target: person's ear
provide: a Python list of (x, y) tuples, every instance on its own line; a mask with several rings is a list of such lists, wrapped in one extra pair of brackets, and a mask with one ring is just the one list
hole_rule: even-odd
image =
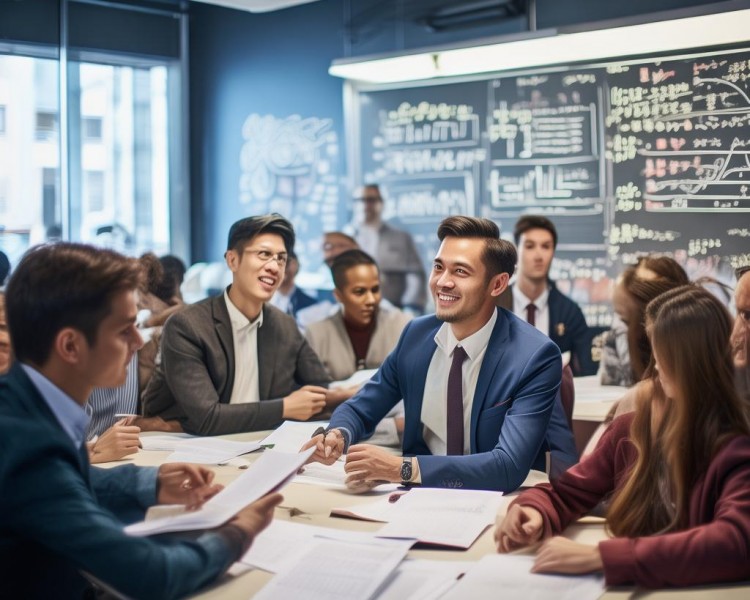
[(225, 257), (226, 264), (233, 273), (237, 271), (239, 267), (240, 259), (239, 255), (234, 249), (226, 250)]
[(333, 293), (333, 295), (336, 301), (343, 304), (342, 298), (339, 290), (337, 289), (339, 288), (334, 288)]
[(497, 297), (505, 291), (508, 286), (509, 281), (510, 277), (508, 273), (502, 273), (495, 276), (491, 279), (491, 287), (490, 296)]
[(83, 352), (87, 349), (88, 344), (83, 334), (70, 326), (59, 331), (55, 338), (53, 350), (66, 364), (75, 365), (81, 360)]

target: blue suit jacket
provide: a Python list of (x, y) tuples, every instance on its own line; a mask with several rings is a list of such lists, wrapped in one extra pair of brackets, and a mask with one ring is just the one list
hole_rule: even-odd
[(470, 442), (471, 456), (433, 456), (424, 441), (421, 414), (426, 376), (436, 345), (434, 337), (442, 323), (433, 315), (416, 319), (406, 327), (396, 347), (373, 378), (350, 400), (338, 407), (332, 416), (330, 426), (346, 428), (352, 435), (353, 443), (371, 434), (375, 426), (391, 407), (403, 397), (405, 410), (404, 454), (418, 456), (423, 485), (437, 487), (461, 487), (509, 491), (516, 489), (523, 481), (531, 468), (545, 470), (545, 451), (552, 450), (565, 464), (573, 464), (577, 459), (574, 442), (557, 397), (561, 379), (561, 361), (559, 348), (545, 336), (504, 309), (498, 309), (498, 316), (480, 370), (471, 411)]
[(170, 598), (183, 596), (215, 578), (235, 559), (220, 534), (208, 533), (195, 540), (165, 542), (128, 536), (122, 531), (124, 522), (142, 518), (145, 508), (156, 501), (156, 469), (126, 465), (109, 469), (89, 467), (87, 453), (76, 448), (18, 363), (6, 377), (0, 377), (0, 546), (0, 563), (3, 576), (0, 582), (0, 596), (17, 598), (81, 598), (87, 584), (78, 571), (85, 571), (128, 596), (136, 598)]

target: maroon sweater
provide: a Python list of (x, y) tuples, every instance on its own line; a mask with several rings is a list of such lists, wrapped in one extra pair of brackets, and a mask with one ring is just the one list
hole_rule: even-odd
[[(634, 584), (650, 588), (696, 585), (750, 579), (750, 437), (739, 436), (730, 440), (712, 460), (704, 476), (699, 479), (690, 496), (688, 529), (676, 532), (639, 538), (616, 538), (600, 542), (599, 546), (607, 585)], [(590, 510), (607, 494), (622, 485), (629, 469), (635, 462), (637, 453), (628, 436), (633, 413), (616, 418), (592, 454), (562, 475), (554, 485), (542, 484), (521, 494), (513, 503), (537, 508), (543, 515), (545, 537), (558, 534), (569, 524)]]

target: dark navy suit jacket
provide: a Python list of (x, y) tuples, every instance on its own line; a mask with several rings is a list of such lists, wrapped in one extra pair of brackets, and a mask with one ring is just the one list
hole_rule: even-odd
[(575, 445), (557, 397), (562, 371), (559, 348), (544, 335), (506, 310), (498, 308), (498, 316), (482, 363), (472, 404), (470, 434), (470, 456), (433, 456), (424, 441), (421, 414), (426, 376), (436, 345), (434, 337), (442, 323), (433, 315), (418, 318), (407, 325), (396, 347), (372, 379), (351, 399), (338, 407), (332, 416), (329, 426), (347, 428), (354, 443), (370, 435), (381, 418), (403, 397), (405, 410), (404, 454), (418, 456), (422, 482), (424, 486), (451, 487), (512, 491), (522, 483), (531, 468), (545, 470), (545, 451), (550, 450), (557, 455), (558, 463), (572, 464), (577, 461)]
[[(549, 307), (549, 336), (558, 346), (562, 352), (571, 352), (571, 367), (575, 376), (591, 375), (596, 374), (598, 366), (592, 359), (591, 354), (592, 335), (580, 307), (572, 300), (558, 290), (553, 281), (548, 281), (549, 291), (548, 303)], [(498, 299), (498, 305), (513, 312), (512, 285)]]
[(76, 448), (20, 365), (16, 364), (5, 377), (0, 377), (0, 544), (0, 598), (82, 598), (87, 585), (79, 571), (85, 571), (132, 598), (168, 598), (181, 597), (209, 582), (226, 569), (236, 557), (218, 533), (209, 533), (193, 540), (172, 540), (166, 543), (149, 538), (130, 537), (123, 532), (124, 523), (142, 518), (146, 508), (156, 502), (156, 469), (125, 465), (109, 469), (90, 467), (85, 449)]

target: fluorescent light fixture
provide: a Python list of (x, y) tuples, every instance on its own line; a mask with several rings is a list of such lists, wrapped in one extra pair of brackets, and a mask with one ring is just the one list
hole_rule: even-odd
[(603, 29), (567, 33), (551, 31), (534, 32), (531, 39), (517, 39), (465, 48), (429, 51), (425, 53), (367, 59), (334, 61), (329, 70), (330, 75), (372, 83), (389, 83), (502, 71), (638, 55), (646, 55), (678, 50), (738, 43), (750, 40), (750, 9), (719, 13)]

